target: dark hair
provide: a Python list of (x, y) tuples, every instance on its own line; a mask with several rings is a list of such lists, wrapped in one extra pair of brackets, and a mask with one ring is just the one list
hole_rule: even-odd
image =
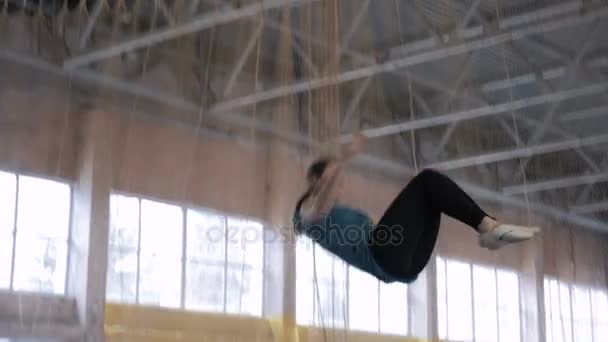
[[(316, 180), (322, 177), (323, 174), (329, 164), (334, 161), (334, 158), (328, 157), (324, 157), (316, 160), (309, 166), (307, 171), (306, 178), (309, 184), (307, 191), (301, 196), (297, 202), (294, 213), (294, 217), (298, 214), (304, 202), (312, 195), (313, 189), (312, 183)], [(299, 233), (299, 228), (297, 223), (294, 227), (296, 233)]]
[(316, 179), (317, 179), (321, 178), (324, 172), (327, 167), (333, 160), (334, 159), (329, 157), (325, 157), (315, 160), (309, 167), (307, 171), (307, 180), (310, 184), (311, 183)]

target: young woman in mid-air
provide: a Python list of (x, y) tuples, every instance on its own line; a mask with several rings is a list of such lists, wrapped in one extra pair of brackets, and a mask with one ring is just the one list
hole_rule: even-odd
[(451, 179), (435, 171), (427, 169), (421, 172), (409, 182), (388, 208), (378, 223), (374, 224), (365, 212), (338, 203), (340, 194), (342, 168), (344, 164), (355, 156), (362, 148), (366, 138), (359, 134), (355, 138), (342, 159), (334, 158), (326, 158), (318, 160), (309, 167), (307, 175), (308, 189), (298, 201), (293, 218), (296, 232), (305, 234), (345, 262), (366, 272), (385, 282), (413, 282), (429, 261), (436, 242), (440, 225), (441, 212), (470, 226), (479, 233), (479, 243), (481, 247), (494, 250), (509, 244), (531, 239), (540, 228), (513, 225), (501, 223), (487, 214)]

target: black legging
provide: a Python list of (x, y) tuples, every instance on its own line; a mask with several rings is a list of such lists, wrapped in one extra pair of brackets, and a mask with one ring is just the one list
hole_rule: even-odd
[(394, 276), (414, 277), (424, 269), (432, 254), (437, 238), (440, 224), (441, 212), (476, 229), (487, 214), (452, 180), (436, 171), (425, 169), (410, 181), (388, 208), (372, 233), (371, 251), (374, 256), (385, 271)]

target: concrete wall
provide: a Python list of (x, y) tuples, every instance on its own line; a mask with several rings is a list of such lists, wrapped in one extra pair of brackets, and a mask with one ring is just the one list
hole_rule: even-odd
[(75, 147), (77, 143), (77, 123), (69, 112), (69, 104), (65, 92), (53, 87), (38, 87), (38, 79), (30, 78), (31, 74), (19, 74), (24, 76), (12, 75), (8, 68), (0, 68), (0, 73), (3, 81), (0, 85), (0, 165), (5, 169), (27, 173), (45, 175), (51, 177), (72, 180), (75, 175)]
[(156, 123), (152, 123), (134, 119), (130, 120), (119, 114), (112, 113), (114, 137), (114, 190), (127, 192), (164, 200), (173, 201), (259, 217), (263, 216), (266, 187), (264, 179), (266, 170), (265, 157), (263, 151), (208, 137), (195, 136), (196, 133)]
[[(274, 184), (267, 182), (268, 156), (261, 140), (258, 147), (238, 143), (230, 138), (221, 138), (203, 133), (196, 135), (196, 130), (182, 128), (168, 122), (129, 114), (129, 103), (120, 110), (104, 110), (104, 116), (111, 128), (113, 184), (114, 191), (126, 192), (163, 200), (216, 209), (265, 219), (266, 194)], [(23, 69), (2, 75), (9, 75), (0, 86), (0, 169), (62, 179), (71, 182), (76, 180), (78, 149), (82, 142), (84, 116), (91, 107), (83, 107), (73, 102), (79, 94), (67, 92), (67, 80), (53, 79)], [(377, 218), (400, 188), (380, 182), (371, 182), (368, 174), (353, 174), (347, 181), (347, 195), (354, 199), (355, 204), (369, 209)], [(281, 173), (291, 182), (291, 189), (285, 193), (285, 214), (290, 216), (294, 201), (304, 189), (303, 179), (309, 158), (292, 152), (283, 158)], [(105, 107), (110, 101), (99, 95), (99, 106)], [(8, 68), (0, 68), (3, 73)], [(139, 107), (147, 106), (143, 102)]]

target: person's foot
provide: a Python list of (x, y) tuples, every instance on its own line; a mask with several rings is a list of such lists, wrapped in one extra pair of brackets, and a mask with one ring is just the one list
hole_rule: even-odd
[(486, 228), (484, 229), (480, 229), (479, 241), (479, 245), (490, 250), (496, 250), (508, 244), (516, 243), (526, 241), (532, 239), (536, 233), (540, 233), (540, 228), (536, 227), (530, 227), (507, 224), (502, 224), (491, 219), (483, 221), (479, 228)]

